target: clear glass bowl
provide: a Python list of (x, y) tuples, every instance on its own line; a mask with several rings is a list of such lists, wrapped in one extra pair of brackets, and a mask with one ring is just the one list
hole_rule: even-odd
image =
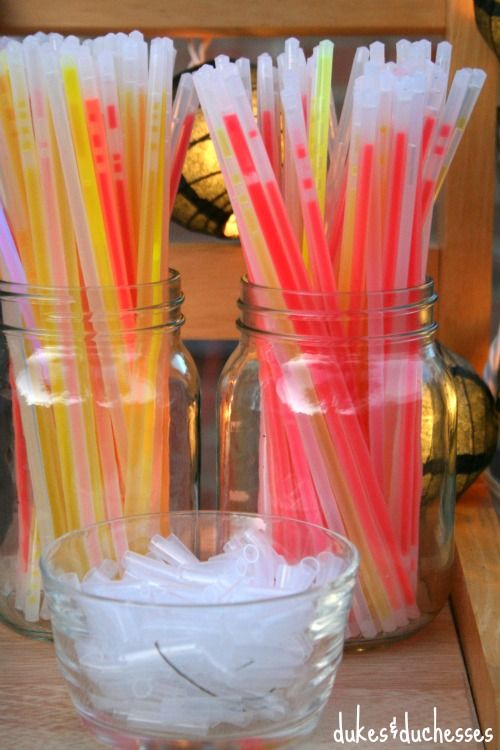
[[(42, 556), (41, 567), (52, 623), (56, 653), (74, 705), (91, 732), (103, 743), (126, 749), (171, 750), (241, 750), (301, 746), (302, 738), (313, 731), (330, 694), (343, 651), (345, 628), (358, 566), (356, 547), (338, 534), (305, 522), (270, 516), (216, 512), (178, 512), (130, 517), (101, 524), (64, 535), (50, 545)], [(80, 579), (100, 560), (112, 557), (113, 540), (126, 537), (129, 549), (145, 555), (152, 535), (174, 533), (201, 561), (221, 553), (227, 541), (238, 534), (257, 530), (264, 532), (274, 549), (290, 564), (327, 552), (336, 555), (336, 577), (328, 583), (312, 586), (307, 591), (250, 601), (169, 604), (91, 595), (79, 589), (74, 574)]]

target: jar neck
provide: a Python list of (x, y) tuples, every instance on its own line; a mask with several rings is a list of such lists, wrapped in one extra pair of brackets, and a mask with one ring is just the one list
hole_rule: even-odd
[(260, 286), (243, 278), (241, 282), (241, 293), (238, 302), (240, 313), (238, 324), (243, 333), (250, 335), (272, 335), (289, 338), (328, 340), (355, 338), (424, 338), (432, 335), (437, 327), (433, 315), (434, 305), (437, 299), (432, 280), (428, 280), (420, 286), (397, 290), (360, 293), (331, 293), (292, 291)]
[(181, 288), (181, 275), (174, 269), (170, 269), (168, 278), (157, 282), (117, 287), (110, 286), (96, 287), (45, 287), (11, 283), (0, 280), (0, 302), (2, 319), (0, 325), (0, 330), (12, 332), (44, 334), (67, 330), (98, 333), (103, 335), (136, 332), (156, 328), (177, 331), (185, 323), (181, 308), (185, 298)]

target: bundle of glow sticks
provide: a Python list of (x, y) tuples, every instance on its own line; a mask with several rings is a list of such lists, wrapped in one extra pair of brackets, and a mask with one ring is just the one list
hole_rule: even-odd
[[(296, 39), (288, 39), (275, 67), (267, 53), (257, 59), (257, 118), (253, 113), (248, 91), (236, 65), (223, 56), (194, 74), (195, 85), (221, 165), (238, 224), (249, 280), (261, 285), (283, 290), (284, 309), (288, 290), (325, 293), (352, 292), (358, 293), (414, 287), (424, 282), (433, 205), (486, 76), (480, 70), (460, 69), (448, 86), (451, 46), (440, 42), (432, 62), (430, 41), (398, 42), (396, 62), (386, 62), (384, 45), (377, 43), (357, 49), (340, 116), (338, 120), (331, 91), (333, 43), (322, 41), (308, 60)], [(291, 393), (304, 392), (324, 405), (336, 400), (344, 405), (344, 414), (324, 406), (323, 417), (289, 412), (271, 388), (261, 394), (261, 431), (266, 433), (269, 455), (261, 456), (259, 510), (302, 516), (346, 534), (357, 546), (361, 554), (360, 583), (354, 596), (350, 636), (371, 637), (404, 627), (417, 615), (418, 520), (422, 487), (421, 439), (421, 370), (405, 362), (396, 376), (381, 363), (382, 375), (396, 379), (389, 387), (409, 387), (414, 399), (402, 405), (394, 426), (400, 433), (380, 435), (380, 411), (368, 414), (369, 428), (356, 410), (345, 363), (331, 356), (332, 380), (339, 392), (333, 400), (325, 390), (325, 383), (300, 355), (300, 343), (268, 346), (260, 362), (261, 374), (286, 389), (285, 361), (294, 358), (297, 383), (290, 383)], [(289, 476), (289, 485), (302, 487), (302, 508), (287, 506), (283, 476)], [(391, 450), (389, 478), (378, 464), (381, 453)], [(393, 442), (404, 446), (401, 454), (393, 455)], [(298, 333), (297, 324), (290, 320), (287, 332)], [(360, 375), (369, 382), (373, 372)]]
[[(4, 304), (4, 323), (49, 335), (46, 352), (37, 333), (9, 338), (19, 504), (20, 552), (17, 564), (16, 605), (30, 622), (38, 619), (41, 597), (38, 564), (39, 550), (55, 537), (74, 528), (125, 513), (169, 509), (168, 445), (169, 435), (168, 353), (159, 336), (142, 332), (163, 322), (161, 310), (169, 301), (154, 283), (168, 279), (168, 221), (198, 103), (190, 73), (182, 76), (173, 102), (172, 91), (175, 51), (171, 39), (155, 38), (149, 46), (138, 31), (83, 41), (54, 34), (37, 34), (20, 41), (0, 40), (0, 274), (21, 296), (17, 315)], [(26, 380), (26, 372), (41, 385), (35, 394), (33, 381)], [(29, 477), (22, 476), (27, 464)]]

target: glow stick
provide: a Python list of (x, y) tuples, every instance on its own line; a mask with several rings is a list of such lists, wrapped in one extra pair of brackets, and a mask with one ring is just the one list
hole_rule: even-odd
[(77, 166), (80, 177), (81, 189), (93, 252), (92, 273), (92, 282), (97, 281), (100, 286), (112, 286), (114, 282), (109, 250), (99, 196), (98, 187), (94, 171), (91, 147), (87, 131), (85, 115), (79, 80), (76, 60), (73, 55), (61, 54), (62, 80), (67, 101), (67, 112), (73, 140)]
[(22, 423), (21, 410), (15, 385), (14, 375), (11, 366), (10, 371), (10, 383), (12, 406), (12, 418), (14, 437), (15, 465), (15, 475), (18, 504), (18, 511), (19, 517), (18, 528), (20, 565), (21, 569), (20, 574), (24, 577), (27, 573), (29, 554), (29, 532), (32, 520), (32, 506), (33, 501), (30, 482), (28, 457)]
[(397, 65), (402, 67), (407, 62), (410, 55), (411, 47), (411, 43), (406, 39), (400, 39), (396, 44), (396, 59)]
[(430, 41), (425, 39), (412, 42), (409, 52), (409, 63), (413, 73), (418, 71), (423, 72), (426, 66), (426, 62), (431, 59), (432, 46)]
[[(150, 75), (149, 74), (143, 183), (141, 197), (141, 221), (139, 238), (138, 279), (141, 283), (159, 281), (166, 277), (168, 240), (169, 190), (170, 175), (168, 169), (171, 141), (171, 84), (173, 71), (174, 51), (171, 39), (155, 39), (151, 44)], [(166, 473), (163, 481), (168, 483), (168, 467), (161, 464), (163, 456), (163, 441), (169, 441), (169, 431), (165, 434), (168, 415), (162, 407), (161, 399), (168, 405), (168, 375), (161, 377), (162, 369), (158, 367), (161, 350), (161, 337), (153, 330), (159, 313), (153, 309), (151, 315), (151, 335), (144, 334), (144, 355), (139, 358), (136, 371), (139, 404), (134, 404), (131, 417), (131, 455), (139, 457), (137, 461), (129, 461), (127, 468), (125, 513), (144, 512), (157, 501), (153, 494), (160, 492), (161, 488), (156, 480), (162, 468)], [(139, 302), (151, 305), (160, 304), (159, 295), (161, 291), (154, 286), (151, 291), (145, 289), (145, 299)], [(168, 352), (163, 357), (163, 368), (170, 359)]]
[(408, 138), (411, 110), (411, 97), (403, 90), (399, 90), (396, 95), (394, 105), (389, 173), (389, 185), (385, 221), (384, 244), (384, 289), (391, 289), (395, 287), (395, 277), (397, 262), (397, 253), (401, 228), (402, 208), (405, 183), (407, 176)]
[[(379, 105), (377, 93), (369, 90), (364, 92), (361, 98), (359, 110), (360, 116), (359, 129), (360, 147), (358, 160), (359, 170), (356, 181), (355, 224), (352, 239), (352, 248), (349, 289), (355, 292), (364, 291), (366, 283), (366, 258), (371, 251), (371, 247), (368, 247), (368, 227), (371, 208), (370, 202), (373, 194), (374, 155), (377, 121), (377, 112)], [(339, 276), (340, 283), (343, 266), (341, 265)], [(356, 119), (353, 111), (353, 124)]]
[(168, 57), (173, 56), (173, 46), (171, 40), (155, 39), (151, 44), (151, 53), (148, 92), (144, 168), (141, 202), (137, 282), (144, 283), (160, 280), (166, 261), (161, 257), (167, 248), (162, 246), (164, 239), (164, 222), (168, 222), (168, 213), (164, 216), (164, 201), (168, 202), (168, 198), (165, 194), (164, 172), (165, 166), (165, 140), (167, 136), (167, 85)]
[[(309, 107), (309, 91), (305, 60), (301, 54), (300, 46), (298, 40), (291, 38), (286, 40), (284, 54), (278, 58), (280, 86), (284, 87), (286, 80), (292, 80), (300, 87), (304, 119), (307, 123)], [(294, 156), (290, 149), (289, 140), (284, 136), (284, 157), (282, 174), (283, 194), (288, 216), (295, 237), (298, 242), (302, 243), (303, 233), (302, 218), (300, 208), (300, 202)]]
[[(65, 500), (65, 507), (69, 509), (70, 520), (66, 530), (104, 519), (98, 452), (92, 429), (88, 442), (86, 438), (86, 426), (94, 424), (91, 404), (69, 407), (62, 403), (55, 403), (53, 409), (61, 461), (61, 474)], [(46, 100), (42, 84), (39, 47), (27, 38), (24, 43), (26, 65), (30, 83), (31, 109), (39, 157), (41, 182), (45, 216), (51, 217), (47, 240), (50, 260), (50, 286), (68, 287), (77, 282), (77, 278), (69, 276), (65, 260), (72, 250), (64, 246), (59, 211), (51, 134)], [(52, 387), (56, 393), (68, 393), (78, 401), (79, 395), (84, 392), (83, 383), (87, 381), (82, 365), (78, 366), (73, 360), (62, 366), (52, 360), (49, 364)], [(66, 317), (75, 313), (69, 311), (70, 303), (62, 299), (53, 310), (54, 316), (61, 318), (58, 326), (63, 340), (74, 341), (74, 334), (78, 334)], [(70, 270), (75, 264), (69, 263)]]
[[(20, 134), (19, 147), (28, 207), (28, 213), (33, 244), (35, 277), (27, 282), (49, 285), (50, 280), (48, 259), (46, 225), (43, 210), (43, 192), (41, 187), (33, 132), (30, 114), (30, 106), (21, 45), (12, 41), (7, 47), (6, 51), (12, 90), (12, 96), (17, 128)], [(49, 489), (49, 494), (56, 533), (63, 533), (71, 511), (64, 503), (62, 489), (70, 478), (71, 470), (68, 452), (68, 432), (60, 413), (52, 413), (36, 405), (39, 437), (44, 459), (43, 463)], [(53, 445), (54, 429), (57, 434), (61, 464), (50, 460), (49, 453)], [(57, 374), (49, 361), (50, 380), (57, 378)], [(46, 367), (41, 367), (37, 377), (46, 378)], [(16, 370), (17, 379), (22, 371)], [(24, 369), (29, 372), (28, 366)]]
[[(37, 514), (42, 542), (46, 544), (53, 540), (54, 534), (49, 490), (44, 468), (44, 459), (37, 417), (35, 409), (27, 405), (26, 399), (17, 399), (15, 380), (16, 375), (24, 371), (29, 373), (19, 347), (14, 342), (10, 349), (10, 354), (13, 366), (11, 374), (11, 383), (15, 424), (19, 425), (16, 431), (16, 473), (19, 468), (24, 454), (21, 447), (24, 439), (31, 449), (25, 454), (32, 486), (34, 491), (32, 495)], [(26, 279), (2, 205), (0, 203), (0, 268), (3, 278), (14, 284), (26, 285)], [(24, 486), (24, 480), (17, 484), (21, 509), (23, 509), (24, 519), (28, 522), (27, 505), (29, 501), (27, 497), (28, 491)], [(19, 327), (19, 322), (14, 317), (12, 307), (3, 305), (3, 322), (15, 329)], [(28, 303), (21, 305), (26, 326), (36, 331), (33, 315)], [(20, 533), (22, 524), (20, 519)]]
[(390, 161), (391, 131), (391, 115), (393, 94), (394, 78), (387, 70), (381, 70), (377, 77), (379, 91), (375, 157), (374, 168), (374, 182), (372, 198), (372, 210), (370, 224), (370, 233), (373, 245), (372, 250), (367, 253), (366, 263), (367, 289), (371, 291), (383, 289), (383, 219), (386, 215), (387, 207)]
[(383, 68), (385, 61), (385, 45), (380, 42), (372, 42), (369, 47), (369, 56), (370, 62), (374, 64), (378, 68)]
[(276, 110), (275, 85), (274, 71), (271, 56), (265, 53), (257, 58), (257, 87), (258, 125), (263, 138), (267, 153), (277, 179), (279, 180), (281, 171), (280, 156), (280, 142), (279, 115)]
[(32, 514), (31, 521), (29, 547), (28, 570), (24, 582), (26, 587), (20, 591), (24, 600), (22, 604), (16, 596), (16, 606), (24, 611), (24, 616), (27, 622), (34, 622), (38, 621), (40, 616), (41, 594), (42, 585), (41, 574), (39, 567), (39, 560), (41, 552), (41, 547), (39, 535), (39, 530), (36, 516)]
[(120, 70), (121, 74), (119, 82), (121, 94), (121, 107), (126, 159), (127, 182), (131, 195), (131, 202), (136, 236), (139, 237), (142, 205), (141, 201), (143, 174), (143, 164), (145, 144), (145, 131), (141, 137), (141, 107), (139, 101), (139, 51), (136, 43), (124, 35), (120, 45)]
[(299, 190), (305, 230), (311, 261), (311, 270), (314, 281), (314, 289), (331, 292), (335, 290), (336, 285), (323, 227), (322, 218), (310, 160), (307, 149), (307, 137), (301, 109), (300, 98), (290, 89), (282, 91), (281, 98), (286, 124), (286, 134), (290, 141), (295, 157)]
[(135, 30), (130, 33), (129, 38), (136, 44), (137, 52), (137, 61), (138, 63), (136, 75), (136, 80), (138, 100), (139, 126), (139, 151), (141, 163), (144, 155), (145, 139), (146, 115), (147, 88), (148, 80), (148, 46), (141, 32)]
[(12, 93), (12, 101), (17, 131), (20, 135), (19, 142), (20, 161), (23, 174), (31, 233), (33, 240), (33, 267), (28, 269), (33, 276), (28, 276), (28, 282), (48, 285), (49, 279), (48, 253), (45, 238), (45, 222), (42, 208), (43, 202), (41, 186), (39, 181), (37, 159), (30, 113), (30, 106), (21, 44), (16, 42), (10, 42), (6, 50)]
[[(251, 158), (248, 152), (248, 147), (245, 149), (245, 142), (242, 140), (243, 138), (242, 128), (237, 129), (237, 123), (229, 123), (228, 131), (229, 137), (237, 157), (240, 168), (247, 169), (249, 175), (253, 174), (254, 170), (253, 162), (250, 164)], [(222, 103), (221, 109), (224, 114), (225, 107), (229, 104), (225, 99)], [(199, 94), (202, 106), (204, 106), (200, 85), (199, 90)], [(224, 121), (228, 124), (228, 116), (223, 114), (222, 116)], [(200, 72), (195, 74), (195, 82), (197, 81), (200, 74)], [(339, 475), (338, 479), (341, 483), (346, 482)], [(353, 482), (357, 475), (356, 473), (352, 475)], [(235, 98), (233, 95), (230, 101), (234, 102)], [(233, 133), (231, 133), (231, 127), (235, 127)], [(221, 91), (221, 87), (218, 88), (219, 96)], [(330, 460), (335, 461), (333, 455)], [(237, 154), (239, 149), (241, 149), (241, 153)], [(263, 225), (262, 229), (265, 233), (265, 228)], [(331, 465), (327, 460), (326, 465)], [(351, 465), (351, 471), (353, 470), (352, 463)], [(316, 458), (318, 455), (316, 452)]]
[[(90, 304), (97, 311), (103, 311), (110, 302), (114, 309), (118, 309), (113, 293), (108, 290), (108, 300), (104, 300), (102, 287), (106, 285), (106, 280), (112, 283), (111, 270), (106, 258), (99, 257), (99, 247), (105, 250), (105, 237), (99, 208), (94, 205), (98, 202), (97, 189), (93, 174), (90, 150), (86, 133), (83, 107), (76, 90), (72, 90), (77, 112), (73, 111), (73, 119), (77, 119), (76, 138), (79, 148), (78, 159), (74, 149), (69, 119), (67, 114), (62, 81), (58, 66), (57, 59), (50, 49), (44, 48), (42, 57), (45, 77), (68, 198), (77, 243), (80, 262)], [(119, 466), (125, 466), (127, 451), (127, 437), (120, 397), (120, 373), (115, 373), (115, 366), (108, 362), (105, 386), (108, 403), (113, 404), (110, 409), (119, 459)], [(100, 347), (100, 358), (103, 365), (109, 360), (109, 352)], [(78, 85), (74, 66), (68, 83)], [(95, 326), (102, 332), (102, 324), (97, 316)], [(87, 211), (83, 190), (92, 209)], [(83, 168), (82, 185), (79, 178), (79, 166)], [(94, 237), (96, 241), (96, 255), (94, 255)], [(101, 271), (105, 282), (100, 283)], [(91, 214), (93, 209), (98, 211), (97, 215)], [(98, 336), (98, 347), (102, 346)]]
[(193, 74), (193, 79), (212, 139), (232, 205), (237, 218), (249, 278), (257, 283), (277, 287), (279, 282), (260, 228), (257, 216), (253, 207), (244, 182), (240, 177), (240, 173), (236, 157), (226, 134), (219, 107), (215, 106), (219, 90), (211, 66), (206, 65)]
[[(291, 228), (283, 201), (262, 140), (258, 136), (258, 132), (239, 77), (230, 73), (223, 78), (227, 86), (227, 96), (224, 102), (223, 119), (225, 127), (257, 215), (267, 243), (272, 250), (283, 288), (307, 288), (308, 284), (304, 265), (300, 261), (300, 252)], [(234, 111), (235, 104), (238, 108), (238, 114)]]
[(421, 152), (425, 91), (425, 82), (422, 74), (418, 74), (410, 80), (410, 86), (412, 93), (409, 118), (407, 153), (405, 159), (406, 171), (401, 202), (401, 216), (393, 286), (400, 289), (408, 287), (411, 250), (412, 229), (414, 221), (414, 209), (416, 201)]
[(281, 65), (282, 85), (283, 83), (283, 71), (291, 71), (297, 78), (299, 85), (303, 110), (304, 119), (307, 124), (309, 117), (310, 95), (310, 84), (308, 77), (307, 65), (304, 53), (297, 38), (288, 38), (285, 42)]
[(444, 91), (446, 92), (447, 83), (450, 69), (451, 61), (452, 45), (446, 41), (442, 41), (437, 44), (435, 61), (437, 66), (441, 69), (444, 75), (445, 82)]
[(328, 149), (328, 135), (331, 95), (331, 85), (334, 45), (328, 40), (324, 40), (318, 45), (317, 60), (309, 119), (309, 151), (320, 211), (321, 215), (324, 216), (325, 206), (326, 182)]
[[(111, 430), (98, 429), (99, 439), (96, 443), (96, 429), (92, 403), (87, 399), (79, 404), (79, 395), (84, 393), (90, 380), (86, 356), (68, 360), (62, 374), (64, 382), (63, 391), (74, 395), (75, 405), (58, 410), (70, 421), (65, 433), (72, 435), (73, 489), (67, 484), (65, 492), (66, 504), (79, 508), (77, 525), (86, 525), (104, 518), (103, 485), (107, 508), (107, 517), (116, 517), (120, 511), (117, 469)], [(66, 208), (59, 199), (62, 192), (56, 185), (60, 178), (55, 167), (58, 157), (50, 130), (40, 74), (42, 69), (37, 47), (31, 46), (29, 40), (25, 40), (27, 68), (34, 99), (32, 108), (41, 166), (45, 175), (44, 196), (47, 203), (45, 211), (52, 219), (53, 233), (58, 227), (58, 233), (53, 236), (51, 248), (53, 253), (51, 267), (55, 270), (50, 284), (62, 287), (77, 287), (79, 280), (76, 265), (71, 256), (73, 243), (63, 239), (64, 228), (60, 228), (58, 217), (66, 212)], [(78, 320), (73, 317), (81, 312), (77, 299), (59, 301), (57, 314), (63, 314), (59, 325), (62, 337), (76, 343), (76, 347), (83, 346), (83, 331)], [(108, 445), (112, 455), (111, 471), (106, 456), (109, 452)], [(98, 447), (103, 461), (103, 475), (102, 480)], [(117, 541), (117, 549), (123, 548), (123, 543)], [(73, 326), (67, 322), (70, 317), (75, 321)], [(68, 310), (71, 303), (74, 309)]]
[(369, 57), (369, 50), (365, 47), (360, 47), (356, 51), (345, 95), (330, 163), (327, 175), (327, 184), (333, 186), (327, 199), (326, 206), (327, 228), (327, 240), (331, 244), (333, 223), (330, 217), (335, 216), (341, 203), (345, 181), (344, 172), (346, 168), (350, 142), (354, 87), (356, 79), (363, 74), (364, 67)]
[[(361, 147), (361, 139), (360, 132), (361, 126), (360, 117), (358, 113), (361, 106), (360, 97), (355, 95), (353, 109), (351, 143), (349, 153), (345, 203), (345, 210), (343, 221), (341, 247), (339, 260), (338, 287), (340, 291), (348, 291), (352, 267), (352, 257), (355, 225), (356, 191), (359, 168), (359, 163)], [(362, 81), (355, 88), (360, 89)]]
[(252, 105), (252, 87), (251, 76), (250, 59), (242, 57), (237, 59), (235, 63), (248, 98), (250, 105)]
[(425, 269), (423, 265), (426, 254), (421, 247), (425, 234), (422, 207), (423, 173), (431, 144), (433, 140), (438, 116), (446, 91), (447, 71), (446, 73), (436, 65), (433, 70), (426, 99), (422, 129), (420, 161), (417, 172), (417, 178), (411, 246), (408, 280), (409, 286), (415, 286), (422, 283), (425, 279)]
[(34, 278), (35, 274), (31, 235), (20, 155), (7, 59), (5, 52), (0, 52), (0, 180), (2, 184), (3, 200), (10, 219), (12, 232), (21, 253), (23, 265), (29, 278)]
[[(104, 120), (98, 90), (96, 77), (92, 59), (87, 49), (81, 48), (77, 57), (77, 63), (89, 138), (102, 213), (113, 273), (114, 283), (117, 288), (117, 296), (121, 307), (126, 310), (130, 309), (132, 301), (129, 289), (124, 247), (116, 202), (114, 198), (114, 191), (110, 160), (108, 152)], [(133, 327), (133, 318), (124, 314), (123, 319), (125, 327)]]
[(440, 191), (449, 168), (464, 133), (465, 128), (469, 120), (476, 103), (478, 97), (486, 79), (486, 75), (484, 71), (480, 69), (472, 69), (470, 78), (466, 93), (456, 120), (455, 128), (450, 142), (446, 150), (445, 156), (438, 177), (434, 197), (435, 201)]
[(195, 118), (195, 114), (198, 107), (198, 100), (192, 76), (185, 73), (180, 77), (173, 105), (172, 118), (172, 142), (171, 147), (172, 161), (170, 181), (170, 211), (172, 211), (178, 189), (186, 154), (188, 149)]
[(96, 60), (100, 95), (105, 116), (106, 134), (109, 153), (112, 164), (112, 177), (114, 184), (115, 199), (120, 224), (124, 258), (126, 269), (127, 285), (135, 284), (136, 275), (137, 245), (130, 189), (128, 185), (125, 172), (124, 155), (123, 129), (119, 104), (116, 76), (112, 53), (109, 49), (105, 49), (98, 55)]
[(422, 194), (422, 214), (425, 221), (432, 207), (437, 180), (444, 162), (446, 152), (450, 145), (454, 130), (463, 104), (467, 94), (472, 73), (471, 69), (463, 69), (456, 72), (447, 100), (437, 126), (433, 141), (429, 149), (427, 160), (424, 167)]
[(338, 122), (334, 99), (333, 94), (332, 94), (330, 102), (330, 116), (329, 123), (328, 146), (328, 157), (331, 159), (333, 155), (333, 147), (335, 140), (336, 135), (338, 128)]

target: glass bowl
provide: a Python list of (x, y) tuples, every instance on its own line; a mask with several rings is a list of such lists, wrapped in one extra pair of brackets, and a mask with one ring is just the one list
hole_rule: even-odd
[[(330, 694), (343, 651), (345, 628), (358, 566), (358, 555), (354, 546), (344, 537), (309, 523), (272, 516), (215, 512), (179, 512), (123, 518), (66, 534), (50, 545), (42, 556), (41, 566), (59, 665), (78, 713), (99, 741), (128, 750), (262, 750), (291, 747), (313, 731)], [(165, 538), (173, 534), (201, 561), (232, 550), (249, 565), (265, 564), (267, 552), (255, 553), (256, 546), (246, 542), (264, 539), (268, 550), (288, 573), (316, 576), (307, 590), (291, 594), (273, 579), (267, 587), (253, 587), (252, 598), (233, 584), (223, 587), (219, 578), (205, 586), (201, 601), (184, 600), (174, 603), (164, 587), (152, 585), (148, 595), (125, 583), (88, 586), (98, 564), (114, 567), (108, 560), (123, 561), (123, 549), (146, 556), (152, 537), (158, 534)], [(334, 563), (327, 576), (316, 561)]]

